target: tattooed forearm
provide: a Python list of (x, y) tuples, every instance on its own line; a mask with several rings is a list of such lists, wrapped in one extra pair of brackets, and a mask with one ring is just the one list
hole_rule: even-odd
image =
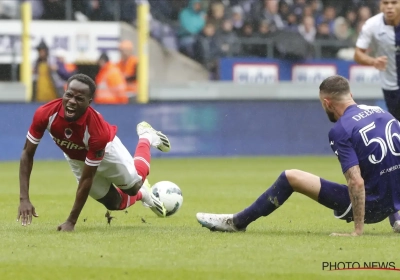
[(348, 185), (349, 193), (352, 205), (353, 212), (353, 216), (355, 227), (356, 232), (362, 233), (364, 224), (365, 208), (365, 194), (364, 181), (361, 176), (361, 172), (358, 165), (352, 167), (346, 171), (345, 176)]

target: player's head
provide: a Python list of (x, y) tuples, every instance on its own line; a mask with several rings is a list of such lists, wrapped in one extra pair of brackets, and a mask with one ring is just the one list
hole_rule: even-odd
[(95, 82), (88, 76), (83, 74), (75, 74), (68, 79), (67, 84), (67, 89), (63, 96), (63, 101), (64, 115), (66, 120), (71, 122), (75, 121), (81, 117), (86, 111), (93, 99), (96, 88)]
[(400, 0), (381, 0), (380, 3), (380, 9), (384, 14), (385, 20), (389, 22), (392, 22), (396, 20), (400, 17)]
[(121, 55), (121, 58), (125, 60), (129, 58), (133, 53), (133, 46), (132, 42), (128, 40), (125, 40), (121, 42), (119, 46), (119, 50)]
[(353, 102), (352, 95), (350, 91), (349, 83), (347, 79), (339, 75), (335, 75), (327, 78), (322, 82), (319, 88), (320, 92), (319, 93), (322, 106), (331, 122), (336, 122), (342, 114), (341, 109), (342, 111), (343, 104), (348, 104), (349, 102)]

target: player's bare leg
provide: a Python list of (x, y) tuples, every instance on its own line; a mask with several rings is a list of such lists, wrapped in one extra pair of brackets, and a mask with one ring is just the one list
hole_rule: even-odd
[(267, 216), (281, 206), (291, 195), (295, 191), (303, 194), (330, 208), (332, 208), (331, 202), (319, 201), (319, 197), (321, 189), (321, 182), (325, 182), (319, 177), (310, 173), (298, 170), (287, 170), (280, 175), (274, 184), (255, 201), (251, 206), (236, 214), (219, 214), (199, 213), (196, 215), (197, 219), (201, 225), (215, 231), (227, 231), (231, 232), (240, 231), (244, 231), (248, 225), (257, 219), (263, 216)]

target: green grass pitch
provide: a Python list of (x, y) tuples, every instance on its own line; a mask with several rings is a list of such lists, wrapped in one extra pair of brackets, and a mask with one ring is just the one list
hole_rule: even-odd
[(387, 220), (375, 225), (366, 225), (364, 236), (358, 238), (342, 237), (329, 237), (330, 232), (351, 232), (354, 224), (334, 219), (332, 211), (321, 206), (306, 197), (295, 194), (280, 208), (267, 218), (262, 218), (251, 224), (245, 233), (221, 233), (211, 232), (199, 225), (194, 217), (197, 212), (233, 213), (247, 206), (271, 185), (283, 169), (296, 168), (311, 172), (330, 180), (344, 182), (337, 159), (333, 157), (285, 157), (271, 158), (252, 158), (200, 159), (153, 159), (149, 180), (152, 184), (163, 179), (173, 181), (181, 187), (184, 197), (183, 206), (176, 215), (165, 219), (157, 218), (155, 214), (138, 203), (125, 212), (113, 212), (114, 219), (109, 227), (106, 222), (104, 207), (91, 199), (87, 202), (74, 233), (57, 232), (56, 227), (66, 219), (72, 206), (76, 188), (75, 180), (66, 162), (35, 162), (31, 181), (31, 199), (39, 215), (29, 227), (22, 227), (16, 220), (19, 197), (18, 162), (0, 162), (0, 238), (0, 279), (118, 279), (345, 279), (399, 279), (400, 271), (322, 271), (322, 262), (372, 262), (394, 262), (400, 268), (400, 236), (393, 233)]

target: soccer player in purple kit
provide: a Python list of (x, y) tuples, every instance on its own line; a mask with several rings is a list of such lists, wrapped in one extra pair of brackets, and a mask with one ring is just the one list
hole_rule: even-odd
[[(213, 231), (226, 231), (230, 232), (245, 231), (248, 225), (263, 216), (268, 216), (285, 202), (293, 192), (298, 192), (303, 194), (334, 211), (335, 217), (349, 222), (354, 221), (354, 231), (350, 233), (332, 233), (333, 236), (359, 236), (363, 234), (364, 224), (377, 223), (381, 221), (400, 210), (400, 123), (389, 113), (376, 106), (359, 105), (353, 100), (348, 81), (343, 77), (336, 75), (326, 79), (321, 83), (319, 95), (322, 106), (328, 116), (329, 120), (335, 123), (329, 134), (329, 144), (338, 158), (344, 175), (347, 181), (347, 186), (325, 180), (313, 174), (298, 170), (287, 170), (281, 173), (276, 182), (259, 197), (251, 206), (236, 214), (223, 214), (197, 213), (196, 218), (201, 225)], [(400, 232), (400, 221), (394, 221), (392, 229), (396, 232)]]

